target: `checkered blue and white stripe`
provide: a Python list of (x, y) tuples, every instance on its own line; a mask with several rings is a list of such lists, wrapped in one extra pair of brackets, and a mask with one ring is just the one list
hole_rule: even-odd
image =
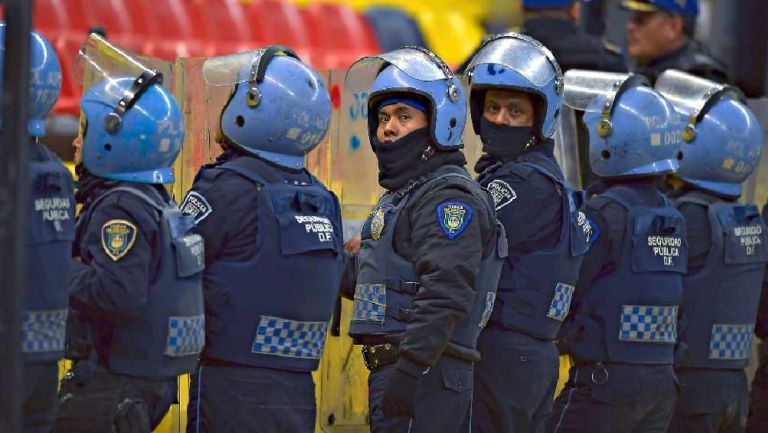
[(352, 320), (370, 321), (384, 323), (386, 308), (386, 288), (385, 284), (367, 284), (361, 283), (356, 286), (354, 298), (354, 304)]
[(548, 317), (558, 321), (562, 321), (567, 317), (575, 288), (574, 286), (562, 283), (557, 283), (554, 294), (547, 316)]
[(625, 341), (651, 343), (658, 343), (675, 344), (677, 335), (677, 306), (653, 306), (623, 305), (621, 311), (619, 340)]
[(205, 339), (205, 327), (204, 314), (199, 316), (179, 317), (170, 317), (168, 320), (168, 334), (166, 346), (164, 354), (171, 357), (179, 357), (199, 354), (203, 350)]
[(716, 360), (739, 360), (748, 359), (750, 355), (752, 339), (754, 334), (754, 324), (713, 324), (711, 332), (709, 358)]
[(328, 324), (324, 322), (303, 322), (268, 316), (261, 316), (251, 351), (253, 353), (305, 359), (320, 359), (323, 352)]
[(22, 317), (22, 351), (25, 353), (38, 353), (62, 351), (64, 349), (66, 329), (66, 323), (68, 312), (67, 308), (59, 310), (48, 310), (24, 311)]

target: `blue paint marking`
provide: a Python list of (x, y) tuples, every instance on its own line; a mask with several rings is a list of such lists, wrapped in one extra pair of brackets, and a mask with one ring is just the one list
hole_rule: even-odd
[(361, 147), (361, 142), (358, 136), (354, 135), (353, 134), (350, 138), (350, 146), (353, 150), (357, 150)]

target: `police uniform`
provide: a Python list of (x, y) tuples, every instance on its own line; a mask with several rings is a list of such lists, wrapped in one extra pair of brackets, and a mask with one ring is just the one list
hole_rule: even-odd
[(565, 326), (564, 334), (570, 340), (569, 351), (575, 362), (565, 388), (555, 403), (555, 411), (548, 423), (547, 431), (560, 433), (571, 432), (665, 432), (673, 412), (677, 393), (672, 362), (676, 343), (677, 312), (682, 299), (681, 273), (685, 271), (686, 262), (685, 227), (682, 217), (653, 184), (653, 180), (640, 180), (610, 187), (601, 195), (590, 200), (584, 208), (588, 218), (596, 224), (600, 236), (585, 257), (573, 301), (573, 316)]
[(61, 289), (61, 282), (69, 277), (71, 251), (74, 238), (74, 185), (70, 174), (59, 158), (41, 143), (30, 143), (30, 196), (27, 271), (24, 294), (24, 310), (22, 318), (22, 350), (24, 357), (23, 423), (25, 432), (48, 432), (53, 424), (57, 405), (58, 362), (63, 356), (68, 308), (67, 291)]
[(72, 313), (77, 323), (70, 327), (70, 347), (90, 345), (90, 351), (68, 354), (76, 363), (66, 375), (60, 389), (60, 407), (55, 432), (103, 432), (121, 424), (130, 432), (153, 428), (158, 424), (176, 398), (176, 375), (193, 369), (203, 344), (203, 320), (199, 288), (203, 261), (202, 239), (197, 235), (185, 235), (176, 206), (163, 187), (91, 178), (82, 183), (78, 196), (84, 206), (78, 221), (75, 254), (78, 258), (70, 279)]
[(416, 396), (415, 416), (410, 432), (462, 431), (458, 427), (468, 420), (472, 389), (472, 363), (480, 359), (474, 344), (480, 325), (490, 313), (496, 281), (491, 271), (476, 277), (478, 267), (492, 267), (497, 258), (494, 239), (495, 218), (487, 195), (470, 179), (462, 167), (451, 164), (440, 168), (400, 190), (389, 192), (383, 196), (364, 225), (350, 334), (357, 344), (363, 344), (364, 359), (371, 373), (369, 379), (369, 402), (372, 432), (407, 432), (411, 420), (403, 417), (385, 417), (381, 409), (381, 401), (388, 381), (395, 370), (395, 364), (415, 375), (423, 375)]
[(768, 234), (756, 208), (703, 191), (689, 189), (676, 198), (676, 202), (687, 223), (689, 251), (689, 269), (684, 281), (686, 291), (682, 311), (683, 323), (680, 336), (681, 348), (676, 360), (677, 372), (682, 389), (675, 416), (670, 427), (670, 432), (744, 432), (747, 415), (748, 384), (744, 368), (748, 365), (756, 314), (768, 251), (764, 248)]
[[(747, 423), (747, 433), (758, 433), (764, 431), (768, 426), (768, 355), (765, 348), (768, 337), (768, 270), (765, 273), (755, 329), (755, 334), (762, 340), (759, 346), (761, 349), (758, 355), (759, 363), (752, 382), (749, 400), (749, 411)], [(763, 220), (768, 223), (768, 203), (763, 209)]]
[(81, 160), (76, 168), (79, 174), (77, 201), (83, 205), (77, 221), (74, 254), (76, 258), (69, 282), (71, 317), (68, 330), (67, 357), (74, 360), (74, 366), (66, 373), (60, 389), (60, 406), (54, 432), (85, 432), (147, 433), (158, 424), (174, 400), (177, 375), (193, 372), (204, 343), (204, 323), (202, 273), (205, 265), (203, 239), (192, 232), (193, 220), (183, 215), (161, 184), (174, 183), (173, 164), (179, 154), (184, 137), (183, 115), (173, 96), (162, 85), (162, 74), (148, 68), (139, 60), (95, 34), (91, 34), (81, 50), (79, 61), (93, 80), (86, 85), (81, 99), (82, 129), (79, 139)]
[[(665, 136), (674, 137), (681, 124), (673, 106), (642, 77), (572, 70), (565, 74), (565, 102), (572, 108), (585, 111), (584, 120), (589, 136), (589, 158), (595, 173), (605, 178), (607, 190), (586, 202), (583, 211), (596, 228), (597, 238), (583, 260), (569, 316), (561, 332), (565, 349), (574, 359), (565, 388), (555, 401), (555, 409), (547, 424), (547, 432), (618, 432), (661, 433), (666, 431), (674, 410), (677, 391), (673, 365), (678, 333), (678, 313), (683, 300), (682, 277), (687, 268), (688, 247), (683, 216), (660, 190), (664, 174), (673, 173), (679, 168), (679, 142), (657, 142)], [(654, 124), (642, 121), (649, 118), (655, 119)]]
[[(207, 344), (191, 386), (188, 431), (232, 432), (252, 428), (262, 431), (313, 431), (315, 422), (314, 384), (310, 372), (318, 367), (341, 277), (341, 250), (342, 246), (340, 208), (335, 196), (305, 170), (291, 171), (273, 166), (262, 160), (230, 150), (214, 164), (203, 167), (181, 207), (184, 213), (195, 217), (198, 233), (205, 237), (207, 271), (204, 278), (206, 294)], [(254, 280), (273, 287), (274, 293), (267, 295), (251, 290)], [(234, 393), (247, 396), (247, 400), (226, 398)]]
[(559, 355), (553, 341), (568, 311), (582, 257), (587, 248), (591, 228), (582, 213), (580, 219), (573, 198), (553, 154), (554, 142), (549, 141), (532, 147), (516, 160), (490, 167), (477, 180), (493, 194), (498, 220), (505, 226), (510, 253), (503, 266), (493, 313), (478, 342), (478, 348), (483, 358), (475, 368), (475, 401), (473, 407), (473, 430), (479, 432), (541, 432), (551, 411), (559, 370)]
[(318, 368), (339, 289), (343, 263), (343, 243), (340, 207), (336, 196), (305, 168), (305, 156), (325, 138), (331, 116), (331, 100), (322, 78), (287, 47), (272, 46), (265, 49), (206, 60), (206, 82), (212, 84), (224, 76), (226, 85), (215, 85), (211, 92), (224, 91), (230, 96), (221, 110), (219, 127), (226, 152), (215, 163), (202, 168), (182, 205), (183, 212), (196, 220), (197, 232), (207, 240), (206, 269), (204, 280), (206, 312), (206, 347), (201, 357), (201, 366), (192, 377), (187, 431), (224, 433), (244, 431), (312, 433), (316, 422), (315, 390), (311, 372)]

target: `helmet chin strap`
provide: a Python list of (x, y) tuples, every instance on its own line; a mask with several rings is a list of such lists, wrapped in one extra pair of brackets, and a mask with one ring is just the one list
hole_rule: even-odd
[(163, 80), (163, 75), (157, 71), (151, 70), (145, 70), (138, 76), (126, 91), (124, 96), (118, 102), (117, 106), (108, 114), (104, 117), (104, 129), (111, 135), (117, 134), (122, 126), (122, 119), (124, 115), (136, 102), (148, 88), (155, 84), (162, 84)]

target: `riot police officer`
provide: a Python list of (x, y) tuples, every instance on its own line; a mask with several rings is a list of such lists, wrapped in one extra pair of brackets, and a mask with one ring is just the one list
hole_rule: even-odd
[(589, 133), (590, 160), (595, 173), (607, 179), (607, 191), (587, 202), (584, 212), (596, 226), (599, 236), (585, 256), (576, 286), (570, 316), (561, 332), (568, 341), (568, 350), (574, 361), (566, 387), (555, 402), (555, 409), (547, 424), (547, 432), (618, 432), (664, 433), (673, 414), (676, 392), (673, 364), (677, 333), (677, 313), (683, 297), (682, 276), (686, 269), (687, 250), (684, 218), (660, 191), (664, 175), (677, 170), (680, 131), (678, 116), (670, 103), (653, 89), (643, 76), (572, 70), (565, 74), (565, 103), (585, 112), (584, 121)]
[(76, 362), (66, 374), (60, 390), (60, 407), (54, 432), (89, 432), (148, 433), (157, 425), (175, 398), (177, 375), (193, 371), (203, 344), (204, 332), (202, 296), (203, 239), (190, 231), (192, 220), (183, 216), (162, 185), (174, 181), (172, 165), (180, 151), (184, 135), (182, 114), (170, 92), (161, 86), (162, 75), (95, 35), (91, 35), (81, 51), (81, 64), (85, 65), (85, 74), (94, 78), (81, 99), (81, 134), (75, 141), (75, 160), (79, 174), (77, 200), (83, 206), (76, 225), (75, 255), (78, 259), (70, 276), (70, 304), (75, 321), (69, 329), (67, 355)]
[(312, 371), (316, 370), (323, 352), (329, 322), (338, 294), (342, 268), (342, 230), (338, 198), (305, 168), (305, 157), (327, 134), (331, 113), (330, 95), (321, 77), (288, 48), (276, 46), (257, 51), (207, 60), (203, 68), (206, 83), (230, 93), (218, 120), (218, 139), (225, 151), (215, 163), (203, 166), (182, 205), (182, 212), (195, 218), (197, 230), (205, 238), (207, 269), (204, 278), (207, 326), (205, 350), (191, 387), (188, 432), (234, 432), (241, 431), (313, 433), (316, 409)]
[[(763, 286), (758, 311), (755, 328), (755, 334), (761, 341), (759, 346), (761, 350), (758, 356), (759, 360), (759, 364), (754, 376), (750, 392), (749, 407), (749, 411), (747, 423), (747, 433), (759, 433), (768, 429), (768, 350), (765, 348), (768, 341), (768, 268), (764, 276)], [(768, 225), (768, 202), (763, 208), (763, 219)]]
[(355, 300), (349, 332), (356, 344), (363, 345), (364, 360), (369, 370), (369, 407), (372, 432), (467, 432), (472, 397), (473, 363), (479, 360), (475, 341), (491, 311), (505, 246), (502, 227), (497, 228), (491, 197), (469, 177), (465, 169), (466, 159), (460, 150), (466, 115), (466, 102), (461, 83), (438, 57), (427, 49), (409, 47), (357, 60), (346, 75), (346, 88), (354, 92), (369, 91), (368, 106), (369, 139), (379, 165), (379, 183), (386, 191), (363, 226), (354, 292), (345, 295)]
[(720, 82), (728, 81), (727, 66), (712, 56), (704, 45), (694, 40), (694, 34), (699, 8), (699, 0), (622, 0), (622, 7), (634, 12), (626, 26), (628, 41), (627, 51), (636, 63), (636, 72), (643, 74), (653, 82), (666, 69), (679, 69), (701, 77)]
[(744, 369), (748, 366), (765, 267), (768, 257), (768, 232), (756, 205), (738, 203), (742, 182), (747, 179), (759, 162), (762, 148), (762, 131), (756, 118), (747, 106), (740, 90), (674, 70), (661, 73), (655, 88), (670, 100), (685, 120), (679, 133), (684, 141), (677, 178), (683, 183), (672, 195), (686, 222), (689, 253), (688, 271), (684, 279), (684, 299), (681, 309), (680, 349), (676, 355), (676, 369), (682, 388), (669, 432), (744, 433), (748, 410), (748, 384)]
[(555, 130), (562, 104), (563, 78), (557, 62), (547, 48), (528, 36), (510, 33), (489, 38), (470, 62), (467, 71), (473, 127), (483, 142), (483, 154), (475, 167), (479, 183), (491, 192), (499, 221), (505, 226), (509, 250), (499, 282), (494, 311), (478, 342), (482, 359), (476, 366), (472, 426), (476, 432), (541, 432), (550, 413), (559, 371), (558, 352), (553, 342), (568, 311), (582, 259), (588, 247), (591, 229), (583, 213), (578, 212), (575, 199), (554, 156), (554, 141), (550, 138)]
[[(24, 309), (22, 317), (22, 350), (24, 362), (23, 431), (28, 433), (49, 432), (54, 421), (57, 404), (58, 361), (63, 355), (68, 305), (68, 290), (60, 283), (68, 278), (72, 242), (74, 238), (74, 186), (71, 175), (58, 157), (38, 140), (46, 135), (44, 119), (53, 107), (59, 95), (61, 86), (61, 70), (58, 58), (51, 44), (40, 34), (31, 32), (29, 118), (28, 123), (31, 189), (30, 196), (27, 269), (24, 290)], [(3, 71), (5, 23), (0, 23), (0, 71)], [(0, 138), (2, 135), (2, 123), (0, 118)]]

